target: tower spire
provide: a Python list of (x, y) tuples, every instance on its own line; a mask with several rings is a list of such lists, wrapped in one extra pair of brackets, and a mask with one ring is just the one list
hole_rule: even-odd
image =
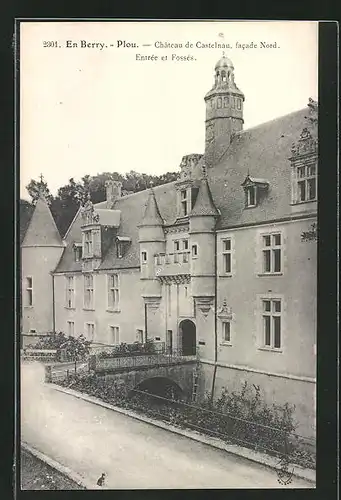
[(149, 191), (148, 199), (146, 205), (145, 211), (140, 226), (163, 226), (163, 220), (161, 216), (155, 196), (154, 189), (151, 187)]
[(215, 65), (215, 75), (214, 84), (211, 90), (205, 95), (206, 109), (206, 123), (205, 154), (208, 167), (215, 163), (221, 155), (223, 149), (225, 150), (230, 143), (234, 134), (242, 130), (243, 126), (243, 108), (244, 94), (240, 91), (235, 82), (234, 73), (234, 65), (223, 51), (223, 55)]

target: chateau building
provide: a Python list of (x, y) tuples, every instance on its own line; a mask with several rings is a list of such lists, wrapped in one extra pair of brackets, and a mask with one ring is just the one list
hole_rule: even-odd
[(197, 353), (201, 363), (201, 391), (212, 391), (218, 396), (223, 387), (238, 389), (243, 381), (260, 386), (269, 401), (295, 403), (299, 432), (313, 437), (315, 430), (316, 340), (316, 242), (303, 242), (301, 236), (317, 219), (317, 132), (315, 122), (317, 104), (310, 99), (309, 107), (243, 131), (244, 94), (236, 86), (233, 63), (224, 55), (215, 66), (214, 86), (206, 95), (206, 137), (204, 154), (191, 154), (183, 157), (178, 180), (149, 190), (122, 196), (120, 182), (108, 181), (106, 201), (93, 205), (90, 200), (79, 210), (62, 241), (43, 195), (38, 201), (22, 245), (22, 332), (26, 334), (59, 331), (76, 336), (83, 334), (93, 342), (111, 345), (123, 342), (154, 340), (164, 342), (168, 349), (181, 349), (184, 355)]

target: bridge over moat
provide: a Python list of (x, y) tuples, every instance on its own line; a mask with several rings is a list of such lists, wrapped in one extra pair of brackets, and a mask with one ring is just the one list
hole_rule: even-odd
[(123, 387), (128, 394), (134, 389), (139, 389), (147, 390), (155, 394), (163, 395), (166, 388), (172, 387), (179, 396), (191, 396), (193, 392), (193, 382), (197, 367), (197, 360), (196, 356), (182, 356), (153, 355), (149, 356), (136, 356), (117, 358), (99, 358), (93, 357), (90, 361), (89, 366), (92, 371), (109, 383), (114, 383), (119, 387)]

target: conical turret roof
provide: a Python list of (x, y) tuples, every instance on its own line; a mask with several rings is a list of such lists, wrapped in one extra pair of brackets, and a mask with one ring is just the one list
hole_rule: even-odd
[(164, 222), (160, 214), (159, 210), (153, 189), (151, 189), (148, 198), (143, 218), (139, 226), (155, 226), (157, 225), (162, 226)]
[(190, 213), (190, 217), (197, 216), (218, 216), (219, 213), (213, 202), (212, 195), (206, 178), (201, 181), (198, 194), (194, 207)]
[(46, 200), (43, 195), (40, 195), (39, 199), (38, 199), (24, 238), (22, 246), (63, 246), (62, 240)]

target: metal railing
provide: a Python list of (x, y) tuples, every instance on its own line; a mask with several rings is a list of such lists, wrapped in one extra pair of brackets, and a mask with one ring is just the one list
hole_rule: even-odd
[(50, 361), (57, 361), (59, 358), (59, 354), (57, 349), (36, 349), (24, 348), (26, 349), (21, 349), (21, 358), (24, 360), (29, 360)]
[(130, 355), (121, 355), (110, 357), (101, 357), (97, 355), (90, 356), (89, 367), (96, 372), (110, 372), (131, 370), (145, 368), (181, 364), (196, 361), (196, 355), (184, 355), (181, 349), (166, 349), (162, 352)]

